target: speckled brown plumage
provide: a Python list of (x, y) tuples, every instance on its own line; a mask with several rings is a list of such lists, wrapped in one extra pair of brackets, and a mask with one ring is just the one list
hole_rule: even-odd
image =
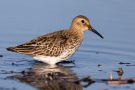
[(61, 54), (62, 52), (63, 54), (63, 51), (69, 48), (71, 48), (71, 49), (75, 47), (77, 43), (78, 45), (79, 43), (82, 39), (82, 38), (77, 36), (76, 34), (69, 32), (66, 30), (61, 30), (61, 31), (50, 33), (39, 37), (23, 44), (15, 47), (11, 47), (7, 49), (14, 52), (22, 53), (34, 56), (37, 55), (53, 56), (57, 56)]
[(10, 47), (6, 49), (10, 51), (11, 51), (28, 55), (31, 55), (35, 59), (39, 59), (39, 61), (41, 61), (45, 62), (49, 64), (54, 64), (60, 61), (67, 59), (77, 50), (81, 43), (83, 39), (84, 33), (84, 31), (89, 30), (95, 33), (101, 37), (102, 38), (103, 38), (95, 29), (91, 27), (89, 19), (87, 17), (80, 15), (76, 17), (72, 20), (72, 21), (71, 25), (69, 29), (62, 30), (50, 33), (47, 34), (36, 38), (32, 40), (21, 45), (14, 47)]

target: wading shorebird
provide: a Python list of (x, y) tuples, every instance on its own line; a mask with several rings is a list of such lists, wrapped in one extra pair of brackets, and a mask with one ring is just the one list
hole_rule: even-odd
[(81, 44), (83, 40), (84, 35), (84, 31), (89, 30), (93, 32), (102, 38), (104, 37), (94, 29), (90, 24), (90, 22), (88, 18), (82, 15), (78, 15), (73, 19), (70, 27), (69, 28), (69, 29), (62, 30), (46, 34), (38, 37), (32, 40), (21, 45), (16, 46), (14, 47), (10, 47), (6, 49), (13, 52), (15, 52), (32, 56), (34, 59), (51, 65), (54, 65), (59, 62), (66, 60), (75, 53), (75, 52), (79, 47)]

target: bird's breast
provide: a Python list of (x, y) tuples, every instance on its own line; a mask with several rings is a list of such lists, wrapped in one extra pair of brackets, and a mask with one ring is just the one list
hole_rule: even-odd
[(59, 59), (60, 58), (63, 60), (67, 59), (73, 55), (80, 45), (79, 44), (74, 47), (64, 50), (62, 54), (59, 55)]

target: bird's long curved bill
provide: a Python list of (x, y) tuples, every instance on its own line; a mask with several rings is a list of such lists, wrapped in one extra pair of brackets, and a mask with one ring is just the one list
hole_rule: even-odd
[(89, 30), (101, 37), (103, 40), (104, 37), (92, 27), (90, 26), (89, 25)]

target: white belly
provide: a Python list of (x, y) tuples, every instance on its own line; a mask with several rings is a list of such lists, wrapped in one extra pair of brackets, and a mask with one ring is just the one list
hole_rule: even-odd
[(55, 65), (57, 63), (68, 59), (76, 50), (76, 48), (72, 49), (67, 50), (58, 56), (57, 57), (53, 56), (48, 56), (38, 55), (34, 57), (32, 57), (36, 60), (46, 63), (51, 65)]

